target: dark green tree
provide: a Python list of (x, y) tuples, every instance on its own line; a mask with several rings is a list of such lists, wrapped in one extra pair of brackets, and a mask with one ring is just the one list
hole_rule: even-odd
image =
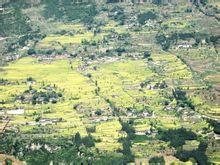
[(74, 140), (75, 143), (78, 148), (82, 143), (82, 140), (79, 132), (78, 131), (75, 135)]
[(90, 133), (89, 135), (85, 137), (82, 139), (82, 143), (87, 147), (94, 147), (95, 145), (93, 137), (92, 137)]
[(165, 165), (165, 161), (163, 156), (156, 156), (151, 158), (150, 157), (149, 164), (152, 165)]

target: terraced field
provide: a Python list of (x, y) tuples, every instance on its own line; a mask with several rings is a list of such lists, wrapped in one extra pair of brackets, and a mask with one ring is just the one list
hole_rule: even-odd
[[(1, 86), (1, 98), (4, 98), (4, 109), (24, 109), (24, 114), (19, 114), (9, 115), (11, 120), (8, 126), (14, 129), (19, 129), (27, 137), (31, 137), (40, 138), (44, 138), (66, 136), (70, 136), (78, 132), (83, 136), (87, 135), (86, 127), (96, 126), (96, 130), (92, 135), (101, 142), (96, 143), (96, 148), (109, 151), (115, 151), (121, 148), (121, 144), (117, 141), (121, 137), (126, 136), (126, 133), (121, 132), (121, 126), (118, 121), (118, 117), (111, 117), (115, 107), (126, 116), (120, 115), (124, 118), (134, 118), (135, 114), (129, 114), (127, 110), (139, 114), (145, 109), (154, 113), (154, 115), (144, 118), (139, 118), (135, 119), (134, 127), (136, 132), (144, 132), (152, 127), (152, 123), (156, 123), (156, 128), (177, 129), (183, 127), (188, 127), (196, 131), (195, 132), (208, 127), (207, 123), (198, 120), (192, 128), (190, 121), (190, 116), (183, 120), (178, 119), (172, 111), (168, 112), (164, 111), (164, 106), (163, 102), (169, 101), (168, 97), (172, 94), (166, 89), (155, 89), (148, 87), (141, 88), (140, 84), (146, 80), (151, 80), (151, 86), (163, 80), (170, 83), (168, 88), (175, 88), (175, 81), (181, 80), (189, 84), (184, 84), (184, 87), (189, 87), (192, 82), (192, 74), (182, 62), (172, 55), (152, 55), (154, 63), (143, 60), (128, 60), (121, 59), (115, 62), (99, 63), (95, 62), (87, 67), (84, 71), (78, 71), (78, 68), (82, 65), (82, 61), (76, 60), (59, 59), (54, 60), (49, 63), (39, 61), (39, 59), (32, 57), (24, 58), (15, 62), (4, 68), (3, 76), (11, 83), (9, 85)], [(59, 90), (63, 92), (63, 98), (56, 104), (50, 103), (43, 105), (34, 105), (21, 103), (16, 100), (16, 96), (22, 93), (30, 88), (42, 90), (42, 84), (53, 85)], [(163, 146), (166, 147), (166, 143), (162, 143), (152, 137), (150, 139), (142, 135), (137, 135), (133, 142), (133, 149), (136, 156), (141, 157), (157, 153), (158, 148), (154, 146), (157, 144), (159, 148)], [(161, 66), (166, 65), (160, 72), (153, 70), (149, 65), (159, 69)], [(95, 115), (95, 110), (102, 110), (102, 116), (100, 117)], [(37, 81), (30, 82), (26, 80), (30, 77)], [(146, 153), (142, 152), (147, 148), (153, 148)], [(56, 124), (49, 122), (58, 118)], [(40, 116), (40, 122), (35, 121)], [(174, 100), (170, 105), (175, 106)], [(3, 113), (10, 113), (7, 110)], [(47, 118), (48, 122), (43, 121)], [(181, 87), (183, 85), (176, 83)], [(5, 123), (0, 124), (3, 127)]]

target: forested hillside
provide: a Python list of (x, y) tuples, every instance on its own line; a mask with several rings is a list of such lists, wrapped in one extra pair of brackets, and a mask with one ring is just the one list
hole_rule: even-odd
[(0, 35), (3, 37), (7, 36), (20, 35), (24, 35), (30, 32), (31, 30), (31, 28), (28, 23), (28, 17), (22, 14), (20, 10), (18, 8), (15, 8), (11, 9), (7, 9), (0, 15), (2, 20), (0, 28)]

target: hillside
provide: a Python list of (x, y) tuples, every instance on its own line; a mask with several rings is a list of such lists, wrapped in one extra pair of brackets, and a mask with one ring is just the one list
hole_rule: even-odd
[(220, 45), (219, 0), (205, 1), (172, 0), (120, 1), (104, 0), (100, 1), (94, 0), (6, 0), (1, 2), (0, 17), (0, 86), (0, 163), (7, 164), (11, 163), (40, 165), (57, 164), (133, 164), (220, 164), (220, 61), (219, 57)]

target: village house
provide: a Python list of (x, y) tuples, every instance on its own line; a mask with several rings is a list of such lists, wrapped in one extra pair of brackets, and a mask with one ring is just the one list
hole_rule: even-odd
[(17, 109), (11, 110), (7, 110), (7, 114), (10, 115), (23, 115), (25, 112), (25, 110), (21, 108)]
[(126, 116), (136, 118), (137, 116), (137, 112), (136, 114), (135, 110), (129, 110), (125, 111)]
[(44, 144), (44, 146), (43, 146), (47, 151), (51, 153), (60, 149), (62, 147), (54, 146), (49, 146), (48, 144)]
[(25, 147), (33, 151), (38, 150), (42, 147), (42, 145), (38, 143), (37, 144), (33, 143), (32, 142), (30, 146), (27, 146)]
[(214, 132), (214, 136), (215, 140), (220, 140), (220, 135), (215, 133)]
[(62, 118), (43, 118), (41, 119), (40, 119), (38, 123), (41, 125), (52, 125), (57, 124), (57, 123), (62, 121)]
[(189, 48), (193, 47), (194, 43), (195, 45), (195, 40), (191, 39), (191, 40), (186, 41), (188, 40), (181, 41), (176, 44), (176, 49), (184, 48), (187, 49), (185, 48)]
[(22, 56), (18, 54), (15, 55), (7, 56), (6, 55), (6, 60), (5, 58), (6, 62), (10, 62), (18, 59)]
[(176, 108), (171, 105), (167, 105), (165, 108), (166, 111), (171, 111), (176, 110), (174, 109)]
[(140, 115), (139, 113), (139, 117), (146, 118), (154, 118), (155, 116), (154, 112), (150, 113), (147, 111), (142, 112)]
[(11, 119), (7, 116), (0, 116), (0, 120), (2, 123), (6, 123)]
[(156, 88), (152, 85), (148, 84), (146, 88), (150, 90), (154, 90)]
[(147, 135), (155, 136), (158, 132), (157, 130), (153, 130), (149, 129), (150, 130), (140, 131), (135, 131), (135, 135), (137, 135), (141, 136), (142, 135), (143, 136), (144, 135), (148, 136)]
[(39, 123), (32, 121), (34, 122), (26, 122), (26, 125), (33, 126), (37, 125)]
[(32, 121), (31, 122), (27, 122), (26, 125), (34, 126), (37, 125), (44, 125), (42, 126), (49, 125), (53, 125), (59, 123), (57, 122), (61, 122), (64, 120), (61, 118), (41, 118), (38, 122)]
[(146, 131), (146, 135), (150, 135), (153, 136), (157, 135), (158, 131), (156, 130), (152, 130), (150, 129)]
[(106, 116), (103, 116), (99, 117), (94, 117), (90, 118), (91, 121), (96, 123), (100, 122), (104, 122), (110, 120), (110, 117)]
[(4, 8), (0, 8), (0, 13), (4, 12)]
[(135, 131), (135, 135), (140, 135), (138, 136), (145, 135), (146, 135), (146, 131)]

